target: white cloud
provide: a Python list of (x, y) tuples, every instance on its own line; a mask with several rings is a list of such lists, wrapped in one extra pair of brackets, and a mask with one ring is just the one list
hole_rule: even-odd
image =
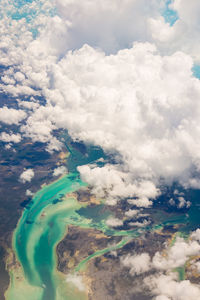
[(39, 108), (40, 104), (36, 102), (34, 102), (34, 98), (30, 99), (33, 101), (22, 101), (18, 100), (18, 104), (19, 106), (20, 107), (31, 110), (35, 110)]
[(8, 150), (11, 149), (11, 144), (7, 144), (4, 146), (6, 147), (4, 148)]
[(23, 110), (19, 110), (11, 108), (10, 109), (5, 106), (2, 108), (0, 108), (0, 121), (7, 124), (11, 125), (12, 124), (17, 124), (22, 121), (22, 120), (26, 118), (27, 115), (26, 114)]
[(179, 202), (178, 205), (179, 208), (183, 208), (186, 207), (186, 208), (190, 207), (191, 203), (190, 201), (186, 201), (184, 197), (180, 196), (182, 197), (178, 197)]
[(35, 194), (28, 189), (26, 191), (26, 195), (29, 196), (33, 196)]
[(23, 171), (20, 176), (20, 178), (19, 178), (22, 183), (30, 182), (34, 176), (34, 172), (33, 169), (28, 169), (24, 171)]
[[(182, 53), (177, 53), (169, 57), (162, 57), (156, 54), (156, 49), (150, 44), (137, 44), (132, 49), (120, 51), (116, 56), (106, 56), (102, 53), (86, 46), (80, 50), (69, 54), (54, 68), (54, 90), (46, 90), (46, 96), (49, 102), (49, 106), (40, 110), (42, 120), (45, 120), (45, 115), (48, 110), (48, 120), (52, 120), (58, 127), (67, 127), (71, 136), (99, 145), (108, 151), (115, 151), (120, 154), (123, 165), (100, 168), (80, 167), (80, 171), (83, 177), (90, 183), (96, 185), (95, 191), (103, 195), (106, 188), (110, 189), (113, 197), (122, 195), (127, 197), (135, 192), (136, 186), (138, 191), (140, 185), (146, 185), (146, 189), (141, 188), (140, 198), (145, 205), (149, 204), (148, 200), (155, 197), (158, 193), (155, 186), (161, 177), (169, 183), (178, 178), (182, 183), (187, 183), (194, 168), (198, 168), (199, 154), (197, 142), (200, 129), (198, 125), (199, 113), (198, 98), (200, 94), (200, 86), (199, 81), (191, 76), (192, 59)], [(32, 116), (35, 124), (37, 114)], [(50, 103), (55, 107), (50, 108)]]
[[(169, 38), (168, 31), (175, 29), (163, 24), (159, 12), (160, 8), (159, 1), (115, 1), (111, 6), (109, 1), (87, 1), (84, 5), (79, 1), (56, 1), (58, 15), (51, 18), (42, 14), (33, 22), (38, 25), (40, 35), (34, 40), (29, 31), (30, 27), (24, 20), (16, 21), (6, 17), (0, 22), (4, 35), (1, 41), (1, 63), (11, 67), (4, 72), (1, 88), (16, 95), (22, 93), (29, 95), (40, 94), (47, 100), (47, 104), (38, 108), (35, 106), (25, 125), (21, 126), (21, 132), (23, 136), (31, 137), (33, 141), (48, 142), (48, 151), (59, 150), (62, 145), (53, 135), (53, 130), (60, 128), (68, 129), (71, 137), (102, 147), (106, 152), (116, 154), (116, 165), (99, 168), (83, 167), (79, 169), (84, 179), (94, 186), (93, 192), (109, 198), (109, 203), (113, 203), (122, 197), (136, 197), (135, 205), (148, 207), (159, 194), (160, 181), (170, 184), (175, 180), (186, 186), (197, 185), (199, 181), (192, 175), (200, 171), (199, 137), (200, 129), (199, 123), (200, 111), (199, 99), (200, 95), (200, 82), (192, 76), (193, 58), (179, 51), (169, 56), (161, 56), (154, 45), (147, 43), (136, 43), (132, 48), (131, 43), (137, 40), (148, 41), (150, 32), (147, 26), (150, 19), (156, 21), (159, 17), (159, 26), (166, 26), (162, 31), (165, 43)], [(178, 10), (181, 23), (188, 17), (186, 1), (182, 0), (183, 6), (174, 1), (174, 9)], [(106, 55), (102, 50), (86, 46), (73, 52), (67, 50), (81, 46), (86, 42), (110, 52), (124, 47), (124, 49), (112, 55)], [(95, 184), (92, 175), (96, 178), (99, 184)], [(129, 25), (135, 16), (133, 27)], [(173, 43), (168, 43), (169, 48), (173, 48)], [(184, 51), (181, 46), (174, 48)], [(152, 33), (156, 34), (155, 25)], [(167, 54), (169, 49), (165, 49)]]
[(200, 128), (198, 124), (200, 109), (198, 98), (200, 94), (200, 84), (198, 80), (192, 77), (192, 58), (179, 52), (171, 56), (161, 57), (154, 46), (149, 44), (136, 44), (133, 48), (121, 51), (114, 55), (107, 56), (102, 52), (87, 46), (73, 53), (68, 53), (59, 63), (51, 62), (51, 67), (46, 78), (51, 78), (52, 89), (48, 84), (43, 83), (43, 93), (47, 101), (46, 105), (35, 109), (28, 119), (25, 125), (21, 126), (21, 132), (35, 141), (50, 142), (51, 150), (61, 147), (57, 140), (52, 138), (52, 130), (59, 128), (67, 128), (72, 137), (100, 146), (106, 151), (115, 153), (118, 164), (114, 166), (109, 165), (102, 168), (80, 167), (80, 172), (84, 179), (94, 186), (94, 191), (100, 195), (104, 196), (107, 189), (113, 198), (137, 196), (138, 200), (136, 206), (149, 206), (152, 200), (159, 194), (158, 188), (160, 178), (165, 179), (167, 185), (177, 179), (184, 184), (189, 184), (195, 167), (198, 171), (200, 158), (198, 139)]
[(151, 267), (150, 257), (148, 253), (144, 253), (140, 254), (132, 256), (128, 254), (127, 256), (121, 258), (121, 261), (122, 265), (130, 269), (130, 273), (131, 275), (140, 274), (149, 271)]
[(158, 296), (154, 299), (159, 300), (195, 300), (200, 299), (200, 289), (198, 285), (193, 284), (188, 280), (184, 280), (180, 282), (177, 281), (176, 277), (172, 274), (168, 275), (162, 275), (152, 276), (145, 280), (148, 286), (152, 288), (154, 294)]
[(165, 22), (163, 17), (149, 18), (149, 29), (155, 42), (156, 42), (159, 48), (166, 53), (172, 53), (178, 50), (182, 51), (191, 55), (196, 60), (200, 63), (200, 45), (199, 28), (200, 22), (199, 24), (200, 2), (197, 0), (190, 0), (192, 1), (184, 0), (172, 0), (172, 3), (169, 5), (171, 9), (176, 10), (178, 17), (178, 19), (173, 26), (171, 26)]
[(198, 229), (192, 233), (191, 236), (191, 238), (194, 240), (198, 240), (196, 241), (200, 242), (200, 229)]
[(139, 210), (133, 210), (129, 209), (129, 210), (125, 212), (125, 215), (130, 218), (134, 217), (135, 216), (139, 213)]
[(92, 192), (101, 197), (105, 197), (109, 192), (109, 198), (114, 198), (112, 199), (127, 197), (138, 197), (138, 199), (129, 201), (133, 201), (135, 205), (140, 207), (143, 206), (149, 206), (152, 202), (148, 200), (148, 196), (153, 198), (158, 195), (158, 191), (154, 185), (154, 184), (149, 181), (136, 182), (132, 182), (131, 175), (127, 173), (120, 171), (120, 166), (113, 166), (108, 164), (104, 167), (100, 168), (87, 165), (78, 167), (78, 171), (79, 171), (83, 180), (88, 182), (92, 187)]
[(152, 205), (152, 201), (151, 201), (146, 197), (140, 197), (142, 198), (134, 199), (130, 199), (129, 198), (128, 203), (134, 205), (138, 207), (148, 207)]
[[(76, 49), (81, 47), (86, 43), (94, 47), (100, 48), (107, 52), (116, 52), (117, 50), (129, 47), (133, 41), (145, 41), (151, 37), (148, 30), (148, 17), (155, 17), (159, 15), (160, 9), (163, 5), (164, 1), (152, 0), (154, 1), (144, 0), (137, 1), (133, 0), (115, 0), (111, 2), (106, 0), (99, 1), (97, 0), (87, 0), (83, 2), (77, 0), (69, 1), (56, 0), (56, 5), (59, 17), (60, 17), (59, 22), (62, 22), (62, 27), (66, 26), (65, 41), (65, 48), (68, 44), (68, 49)], [(59, 46), (62, 41), (58, 40)], [(62, 49), (64, 48), (62, 44)]]
[(106, 224), (111, 227), (116, 227), (124, 225), (123, 224), (123, 220), (118, 219), (118, 218), (111, 217), (106, 220)]
[(63, 146), (63, 143), (58, 140), (57, 138), (52, 136), (50, 141), (48, 143), (46, 149), (48, 152), (53, 153), (55, 151), (61, 151)]
[(67, 168), (64, 166), (60, 166), (56, 168), (55, 168), (53, 172), (53, 176), (60, 176), (67, 173)]
[(4, 132), (3, 131), (0, 135), (0, 140), (4, 142), (8, 142), (9, 144), (9, 142), (18, 143), (21, 141), (21, 135), (19, 134), (12, 134), (14, 133), (8, 134)]
[(193, 241), (185, 242), (183, 238), (177, 237), (175, 244), (168, 249), (165, 254), (166, 255), (163, 255), (158, 252), (154, 256), (152, 261), (153, 265), (156, 269), (167, 270), (178, 267), (184, 266), (184, 265), (189, 258), (190, 257), (194, 255), (200, 254), (200, 246), (198, 242), (197, 241)]

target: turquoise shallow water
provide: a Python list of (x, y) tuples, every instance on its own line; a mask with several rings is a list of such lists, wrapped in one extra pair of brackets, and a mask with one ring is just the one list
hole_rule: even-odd
[(65, 220), (69, 215), (69, 218), (76, 214), (74, 210), (79, 208), (79, 205), (70, 200), (62, 201), (61, 198), (66, 194), (74, 191), (84, 185), (79, 179), (78, 174), (74, 173), (60, 179), (52, 184), (45, 187), (38, 192), (33, 199), (33, 203), (29, 208), (25, 210), (14, 233), (13, 240), (13, 247), (20, 262), (23, 268), (25, 279), (33, 286), (41, 287), (43, 291), (41, 298), (50, 300), (56, 299), (55, 296), (56, 291), (55, 289), (53, 272), (56, 267), (55, 249), (56, 243), (61, 239), (65, 232), (67, 224)]
[[(88, 147), (87, 151), (82, 153), (77, 147), (72, 148), (70, 139), (67, 134), (65, 137), (68, 145), (67, 147), (70, 153), (67, 163), (69, 174), (46, 186), (37, 192), (29, 205), (23, 212), (13, 236), (13, 249), (22, 268), (15, 269), (10, 271), (11, 283), (9, 288), (6, 294), (6, 298), (10, 300), (20, 300), (27, 299), (27, 295), (32, 295), (32, 290), (36, 291), (32, 298), (28, 299), (40, 300), (69, 299), (73, 293), (69, 286), (66, 292), (65, 287), (65, 278), (60, 278), (56, 270), (57, 260), (55, 248), (58, 242), (63, 238), (67, 231), (67, 226), (70, 224), (87, 228), (97, 228), (105, 232), (109, 230), (105, 224), (105, 220), (110, 214), (106, 213), (96, 220), (91, 219), (93, 215), (97, 214), (98, 208), (88, 209), (87, 215), (81, 214), (81, 210), (88, 204), (81, 204), (69, 194), (87, 185), (81, 181), (79, 175), (76, 170), (77, 166), (91, 162), (96, 161), (104, 155), (102, 151), (96, 147)], [(74, 299), (83, 299), (83, 295), (79, 296), (76, 292), (76, 298), (72, 297)], [(70, 295), (66, 294), (69, 289)]]
[[(27, 293), (23, 297), (20, 293), (21, 289), (21, 280), (23, 281), (23, 289), (31, 292), (33, 287), (38, 288), (38, 295), (32, 298), (36, 300), (45, 300), (68, 299), (67, 293), (62, 297), (57, 295), (62, 293), (62, 289), (61, 282), (56, 271), (57, 260), (55, 252), (55, 247), (65, 234), (67, 229), (67, 225), (71, 224), (85, 228), (96, 228), (107, 234), (112, 235), (130, 236), (132, 237), (137, 235), (137, 231), (116, 231), (107, 227), (105, 220), (108, 216), (107, 212), (99, 217), (97, 211), (101, 211), (102, 204), (94, 208), (93, 212), (90, 206), (86, 214), (87, 203), (80, 204), (71, 194), (69, 194), (86, 185), (80, 179), (78, 173), (71, 173), (65, 176), (51, 184), (42, 188), (35, 196), (29, 208), (24, 211), (13, 236), (13, 248), (22, 268), (23, 274), (20, 281), (15, 269), (12, 274), (13, 278), (9, 289), (7, 293), (7, 299), (11, 300), (26, 299)], [(121, 242), (115, 246), (101, 250), (82, 262), (83, 266), (89, 259), (103, 254), (109, 251), (124, 245), (128, 241), (122, 238)], [(93, 213), (97, 213), (97, 218), (96, 220)]]

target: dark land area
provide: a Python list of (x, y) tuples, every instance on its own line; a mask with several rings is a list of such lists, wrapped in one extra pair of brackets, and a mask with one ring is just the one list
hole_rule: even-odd
[[(161, 233), (152, 232), (146, 233), (140, 237), (132, 240), (120, 249), (107, 253), (101, 256), (92, 258), (87, 264), (87, 269), (81, 272), (83, 277), (88, 284), (88, 298), (91, 300), (121, 300), (122, 298), (126, 300), (148, 300), (153, 299), (153, 297), (150, 290), (144, 285), (143, 280), (146, 276), (153, 274), (154, 270), (138, 275), (131, 275), (128, 269), (121, 264), (120, 259), (128, 254), (132, 255), (142, 253), (144, 252), (149, 253), (150, 257), (153, 257), (157, 251), (163, 251), (166, 240), (171, 238), (172, 234), (171, 230), (166, 230)], [(106, 236), (99, 231), (91, 229), (81, 229), (74, 226), (70, 226), (67, 234), (63, 240), (57, 245), (58, 265), (58, 270), (66, 274), (70, 273), (82, 260), (100, 249), (106, 248), (109, 244), (118, 243), (121, 239), (121, 237), (112, 237)]]

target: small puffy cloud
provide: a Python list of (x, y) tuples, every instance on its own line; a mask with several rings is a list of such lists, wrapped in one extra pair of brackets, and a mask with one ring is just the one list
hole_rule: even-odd
[(25, 78), (24, 74), (20, 72), (16, 72), (14, 75), (15, 80), (19, 82), (23, 81)]
[(140, 274), (149, 271), (151, 267), (151, 262), (150, 257), (148, 253), (144, 253), (140, 254), (131, 256), (129, 253), (126, 257), (121, 258), (121, 261), (122, 265), (130, 269), (130, 273), (131, 275)]
[(129, 210), (125, 212), (125, 216), (128, 216), (126, 217), (131, 218), (135, 216), (139, 213), (139, 210), (133, 210), (129, 209)]
[(169, 203), (171, 206), (175, 206), (180, 209), (187, 208), (189, 208), (191, 206), (191, 202), (185, 199), (184, 194), (185, 193), (178, 191), (176, 188), (173, 193), (174, 195), (171, 199), (170, 197)]
[(12, 134), (14, 133), (8, 134), (4, 132), (3, 131), (0, 135), (0, 139), (1, 141), (11, 143), (9, 142), (18, 143), (21, 141), (21, 135), (19, 134)]
[(128, 203), (134, 205), (138, 207), (148, 207), (152, 205), (152, 201), (151, 201), (146, 197), (141, 197), (143, 198), (134, 199), (130, 199), (129, 198)]
[(51, 140), (48, 143), (46, 149), (49, 153), (53, 153), (55, 151), (61, 151), (61, 150), (63, 146), (62, 142), (59, 141), (56, 137), (52, 136)]
[(22, 121), (22, 120), (26, 118), (27, 114), (22, 110), (12, 109), (14, 108), (9, 108), (5, 106), (2, 108), (0, 108), (0, 122), (2, 122), (10, 125), (13, 124), (17, 124)]
[(8, 150), (11, 149), (12, 145), (11, 147), (11, 144), (7, 144), (4, 146), (6, 147), (4, 148)]
[(35, 193), (31, 192), (28, 188), (26, 191), (26, 196), (33, 196), (34, 194)]
[(18, 100), (18, 103), (19, 107), (20, 107), (31, 110), (35, 110), (39, 108), (40, 104), (36, 102), (34, 102), (34, 98), (32, 101), (22, 101)]
[(55, 168), (53, 172), (53, 176), (59, 176), (63, 175), (67, 173), (67, 168), (64, 166), (60, 166), (56, 168)]
[(178, 204), (178, 208), (185, 208), (183, 207), (189, 208), (191, 204), (191, 202), (190, 201), (186, 201), (184, 197), (178, 197), (179, 203)]
[(110, 218), (106, 220), (106, 224), (111, 227), (115, 227), (122, 226), (123, 225), (123, 221), (119, 219), (112, 217), (110, 217)]
[(172, 198), (170, 198), (169, 203), (171, 206), (175, 206), (176, 204), (174, 199)]
[(33, 169), (29, 169), (25, 170), (22, 174), (21, 172), (20, 178), (19, 178), (22, 183), (30, 182), (34, 176), (34, 172)]

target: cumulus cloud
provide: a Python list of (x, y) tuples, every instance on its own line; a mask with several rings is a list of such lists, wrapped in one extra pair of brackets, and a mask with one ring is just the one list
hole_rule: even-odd
[[(112, 151), (113, 149), (120, 154), (125, 164), (126, 174), (131, 172), (131, 176), (150, 179), (153, 198), (157, 194), (155, 184), (159, 177), (163, 177), (169, 181), (177, 178), (186, 183), (195, 167), (192, 162), (195, 155), (198, 162), (198, 155), (195, 135), (198, 136), (198, 126), (190, 130), (194, 119), (191, 115), (198, 115), (198, 105), (199, 81), (191, 76), (192, 59), (182, 53), (177, 53), (169, 57), (162, 57), (155, 53), (156, 49), (152, 45), (146, 44), (137, 44), (132, 49), (120, 51), (116, 56), (106, 56), (102, 53), (86, 47), (73, 54), (68, 54), (68, 58), (63, 60), (61, 68), (67, 70), (68, 75), (64, 76), (66, 84), (69, 75), (71, 80), (70, 85), (74, 82), (79, 89), (73, 92), (74, 101), (71, 105), (77, 108), (76, 112), (72, 107), (70, 116), (65, 122), (69, 124), (64, 125), (64, 120), (59, 119), (59, 123), (68, 128), (71, 135), (77, 138), (100, 145), (106, 150)], [(103, 172), (105, 178), (110, 174), (111, 179), (121, 181), (123, 186), (122, 174), (114, 166), (112, 170), (103, 168), (90, 170), (85, 168), (79, 169), (84, 178), (87, 170), (89, 182), (91, 174)], [(62, 80), (63, 72), (57, 69), (58, 81), (55, 77), (55, 83), (62, 92), (56, 106), (60, 102), (63, 110), (64, 101), (68, 102), (70, 92), (68, 87), (65, 98)], [(74, 64), (82, 70), (80, 78), (73, 81)], [(83, 60), (87, 61), (86, 56), (90, 53), (87, 65), (91, 67), (86, 71), (87, 77), (84, 76)], [(79, 90), (83, 81), (83, 89)], [(49, 91), (49, 99), (53, 96)], [(141, 198), (148, 203), (147, 198)], [(110, 74), (107, 78), (104, 74)], [(70, 111), (68, 106), (66, 113)], [(51, 102), (55, 103), (54, 97)], [(191, 108), (195, 105), (196, 109)], [(106, 113), (104, 107), (107, 107)]]
[(94, 191), (101, 195), (105, 195), (106, 188), (113, 197), (137, 197), (139, 206), (149, 206), (152, 199), (159, 195), (159, 181), (164, 179), (168, 185), (175, 180), (187, 185), (199, 167), (198, 137), (200, 129), (198, 124), (200, 108), (198, 98), (200, 94), (200, 82), (192, 76), (191, 70), (193, 63), (190, 57), (180, 52), (170, 56), (161, 57), (153, 45), (140, 43), (129, 49), (120, 51), (115, 55), (106, 56), (103, 52), (86, 46), (75, 52), (70, 52), (58, 63), (52, 65), (49, 75), (53, 84), (51, 89), (48, 85), (42, 89), (48, 104), (34, 110), (28, 119), (25, 125), (21, 126), (21, 132), (35, 141), (52, 142), (52, 131), (58, 128), (67, 128), (72, 137), (90, 143), (101, 146), (106, 152), (116, 154), (116, 165), (109, 165), (102, 168), (87, 166), (78, 168), (83, 178), (94, 185)]
[(34, 172), (33, 169), (28, 169), (24, 171), (23, 171), (20, 176), (20, 178), (19, 178), (22, 183), (30, 182), (34, 176)]
[(34, 194), (31, 190), (27, 189), (26, 192), (26, 196), (33, 196)]
[(19, 134), (12, 134), (14, 133), (8, 134), (4, 132), (3, 131), (0, 135), (0, 140), (4, 142), (8, 142), (9, 144), (9, 142), (18, 143), (21, 141), (21, 135)]
[(186, 207), (186, 208), (190, 207), (191, 203), (190, 201), (186, 201), (184, 197), (178, 197), (179, 203), (178, 202), (178, 207), (181, 208)]
[(172, 26), (165, 22), (164, 17), (160, 16), (155, 18), (149, 18), (149, 30), (151, 31), (152, 37), (157, 44), (160, 49), (166, 53), (172, 53), (179, 50), (192, 55), (194, 59), (198, 62), (200, 62), (200, 45), (199, 28), (200, 22), (199, 24), (200, 2), (197, 0), (191, 0), (190, 2), (186, 0), (172, 0), (169, 8), (173, 10), (178, 14), (178, 18), (174, 25)]
[(200, 246), (198, 242), (197, 241), (193, 241), (185, 242), (183, 238), (177, 237), (175, 244), (173, 246), (169, 248), (167, 252), (163, 256), (161, 253), (157, 252), (153, 258), (152, 262), (154, 267), (158, 269), (168, 270), (174, 268), (184, 266), (184, 265), (189, 258), (190, 257), (195, 255), (200, 254)]
[(143, 253), (141, 254), (140, 254), (132, 256), (128, 254), (128, 255), (122, 258), (121, 257), (121, 261), (122, 265), (130, 269), (130, 273), (131, 275), (140, 274), (149, 271), (151, 267), (150, 257), (148, 253)]
[(38, 109), (40, 105), (38, 102), (37, 103), (33, 97), (31, 97), (31, 101), (22, 101), (18, 100), (18, 103), (19, 107), (24, 108), (22, 109), (34, 110)]
[(173, 193), (173, 197), (171, 199), (170, 197), (169, 203), (171, 206), (175, 206), (180, 209), (187, 208), (189, 208), (191, 206), (191, 202), (185, 199), (184, 194), (185, 193), (178, 191), (176, 188)]
[[(110, 197), (115, 198), (135, 196), (139, 197), (146, 196), (146, 200), (149, 205), (149, 201), (147, 197), (155, 197), (158, 192), (154, 185), (150, 182), (146, 181), (133, 183), (127, 173), (120, 171), (120, 166), (116, 167), (107, 164), (106, 166), (101, 168), (97, 167), (89, 166), (87, 165), (78, 167), (78, 171), (80, 172), (82, 179), (86, 181), (93, 187), (92, 191), (100, 197), (105, 197), (108, 192)], [(140, 198), (136, 202), (140, 203)]]
[(155, 0), (151, 1), (145, 0), (136, 1), (130, 0), (124, 0), (120, 1), (116, 0), (111, 2), (106, 0), (101, 1), (95, 0), (89, 0), (82, 2), (77, 0), (69, 1), (55, 0), (60, 22), (67, 27), (66, 39), (69, 49), (76, 49), (81, 47), (86, 43), (92, 46), (100, 48), (107, 52), (115, 52), (120, 49), (130, 47), (133, 41), (145, 41), (151, 37), (148, 31), (148, 17), (157, 17), (160, 13), (160, 9), (163, 8), (164, 2)]
[(106, 224), (111, 227), (116, 227), (124, 225), (123, 224), (123, 220), (118, 219), (118, 218), (111, 217), (106, 220)]
[(198, 285), (193, 284), (188, 280), (184, 280), (180, 282), (176, 280), (178, 279), (173, 275), (175, 274), (171, 274), (169, 275), (151, 276), (151, 277), (145, 280), (147, 284), (152, 290), (155, 295), (157, 295), (156, 300), (193, 300), (200, 299), (200, 289)]
[(55, 168), (53, 172), (53, 176), (59, 176), (63, 175), (67, 173), (67, 168), (64, 166), (60, 166), (56, 168)]
[(191, 238), (194, 240), (198, 240), (196, 241), (200, 242), (200, 229), (198, 229), (192, 233), (191, 236)]
[[(157, 20), (163, 1), (123, 1), (123, 3), (116, 1), (110, 5), (109, 1), (87, 1), (84, 5), (79, 1), (62, 1), (56, 0), (58, 15), (52, 17), (44, 16), (36, 18), (39, 35), (35, 40), (27, 29), (25, 20), (9, 22), (9, 18), (1, 20), (1, 26), (10, 39), (2, 41), (2, 64), (9, 66), (3, 73), (1, 88), (15, 95), (22, 93), (26, 95), (39, 94), (46, 99), (46, 104), (33, 109), (25, 124), (21, 128), (22, 135), (48, 144), (48, 151), (60, 150), (62, 145), (53, 135), (53, 131), (60, 128), (67, 129), (72, 138), (100, 146), (108, 153), (114, 154), (117, 163), (100, 168), (88, 166), (80, 167), (79, 170), (83, 179), (93, 186), (93, 192), (101, 196), (109, 198), (109, 203), (113, 203), (123, 197), (133, 198), (135, 205), (148, 207), (159, 194), (160, 182), (167, 184), (177, 181), (185, 186), (197, 186), (199, 182), (195, 176), (199, 171), (200, 165), (199, 144), (198, 140), (200, 129), (199, 123), (200, 107), (198, 100), (200, 96), (200, 82), (192, 76), (193, 59), (179, 50), (169, 56), (162, 56), (156, 47), (149, 43), (136, 43), (132, 47), (132, 42), (138, 40), (146, 40), (143, 26), (147, 27), (149, 20)], [(177, 9), (181, 22), (186, 19), (181, 7), (177, 1), (173, 1), (173, 9)], [(67, 51), (81, 46), (86, 42), (95, 48), (85, 45), (77, 51)], [(12, 33), (20, 29), (23, 35), (15, 37)], [(126, 28), (135, 15), (134, 26)], [(105, 30), (99, 30), (99, 24), (105, 24)], [(115, 53), (108, 56), (102, 49)], [(113, 52), (113, 48), (122, 50)], [(80, 34), (84, 39), (80, 42)], [(168, 40), (167, 32), (164, 39)], [(186, 2), (181, 0), (184, 6)], [(128, 36), (123, 35), (126, 31)]]
[(22, 121), (22, 120), (26, 118), (27, 114), (22, 110), (12, 109), (14, 108), (8, 108), (5, 106), (2, 108), (0, 108), (0, 122), (1, 122), (5, 123), (9, 125), (13, 124), (17, 124)]
[(129, 217), (127, 218), (133, 218), (131, 217), (137, 216), (137, 215), (139, 212), (139, 210), (133, 210), (129, 209), (129, 210), (125, 212), (125, 216)]

